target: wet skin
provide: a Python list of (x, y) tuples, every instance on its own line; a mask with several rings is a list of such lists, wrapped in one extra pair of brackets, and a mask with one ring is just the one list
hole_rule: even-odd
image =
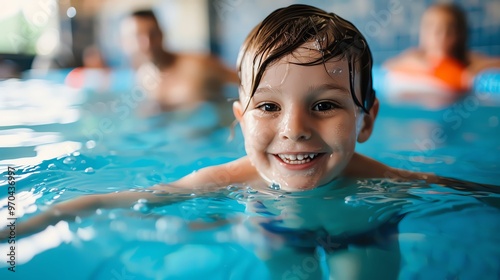
[[(267, 68), (261, 82), (247, 108), (244, 112), (248, 96), (244, 85), (240, 98), (240, 102), (236, 102), (234, 108), (235, 114), (240, 122), (245, 139), (246, 151), (250, 160), (262, 178), (269, 183), (277, 183), (285, 190), (306, 190), (328, 183), (340, 175), (353, 156), (356, 142), (361, 142), (367, 140), (371, 131), (363, 131), (364, 115), (359, 107), (355, 105), (350, 92), (347, 59), (332, 59), (324, 65), (306, 66), (293, 64), (297, 62), (304, 62), (318, 54), (307, 48), (299, 48), (291, 55), (285, 57)], [(345, 69), (332, 74), (327, 72), (325, 69)]]

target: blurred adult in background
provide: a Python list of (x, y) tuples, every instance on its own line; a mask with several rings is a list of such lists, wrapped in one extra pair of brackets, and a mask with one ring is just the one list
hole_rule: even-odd
[(152, 10), (141, 10), (133, 13), (123, 20), (121, 27), (124, 51), (130, 58), (132, 65), (136, 71), (137, 82), (145, 89), (149, 97), (157, 102), (161, 110), (171, 110), (194, 107), (201, 102), (208, 101), (220, 101), (224, 99), (223, 86), (227, 83), (240, 83), (236, 72), (228, 68), (216, 57), (206, 54), (175, 53), (163, 48), (163, 34), (156, 17)]
[(450, 103), (461, 97), (465, 93), (471, 89), (476, 75), (480, 72), (488, 68), (500, 67), (500, 59), (490, 57), (477, 53), (472, 52), (468, 49), (467, 42), (468, 38), (467, 34), (468, 30), (466, 16), (462, 9), (453, 4), (435, 4), (427, 9), (423, 15), (421, 21), (418, 47), (406, 51), (400, 55), (387, 61), (384, 65), (389, 71), (388, 80), (389, 89), (395, 98), (410, 99), (421, 102), (432, 107), (439, 107)]
[(95, 91), (102, 92), (109, 90), (110, 82), (110, 72), (111, 70), (108, 66), (98, 46), (96, 45), (92, 45), (85, 47), (82, 53), (82, 66), (75, 68), (69, 72), (65, 79), (65, 83), (70, 86), (76, 88), (87, 88)]

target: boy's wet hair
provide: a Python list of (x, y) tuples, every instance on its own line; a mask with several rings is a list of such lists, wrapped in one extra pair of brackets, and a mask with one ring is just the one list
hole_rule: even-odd
[[(329, 13), (318, 8), (307, 5), (296, 4), (274, 11), (252, 30), (243, 44), (238, 59), (238, 72), (243, 83), (248, 74), (242, 74), (251, 71), (250, 101), (254, 94), (266, 69), (273, 63), (290, 54), (305, 43), (313, 42), (321, 54), (319, 58), (309, 62), (296, 64), (309, 66), (323, 64), (333, 58), (341, 59), (345, 57), (348, 61), (351, 95), (356, 105), (362, 108), (367, 114), (375, 101), (375, 92), (372, 86), (372, 65), (373, 61), (370, 49), (365, 39), (359, 30), (350, 22), (333, 13)], [(360, 76), (361, 101), (355, 96), (355, 69), (356, 65)]]

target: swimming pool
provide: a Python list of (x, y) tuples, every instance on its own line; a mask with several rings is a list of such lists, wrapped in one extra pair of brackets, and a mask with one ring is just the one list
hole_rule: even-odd
[[(416, 182), (405, 183), (376, 179), (335, 182), (336, 188), (328, 187), (297, 194), (271, 189), (265, 195), (247, 186), (230, 186), (224, 191), (209, 197), (186, 194), (190, 199), (177, 204), (153, 208), (140, 201), (130, 209), (99, 210), (87, 217), (78, 218), (75, 222), (62, 222), (39, 233), (15, 240), (15, 272), (8, 271), (10, 244), (0, 242), (0, 279), (195, 279), (316, 279), (318, 273), (328, 274), (328, 263), (338, 274), (353, 272), (370, 279), (387, 279), (390, 275), (403, 279), (500, 279), (500, 198), (497, 191), (492, 192), (480, 188), (470, 191)], [(245, 154), (238, 129), (230, 142), (231, 107), (205, 103), (195, 110), (146, 117), (135, 114), (144, 98), (134, 90), (98, 93), (76, 90), (42, 80), (19, 81), (11, 80), (0, 83), (0, 157), (3, 177), (0, 183), (2, 224), (8, 217), (7, 167), (16, 168), (15, 215), (20, 222), (45, 210), (53, 204), (83, 195), (144, 188), (162, 182), (172, 181), (203, 167), (229, 161)], [(416, 107), (395, 107), (383, 102), (373, 137), (367, 143), (358, 146), (358, 151), (393, 166), (438, 174), (481, 183), (498, 185), (500, 174), (500, 109), (487, 95), (476, 95), (450, 107), (436, 111), (425, 111)]]

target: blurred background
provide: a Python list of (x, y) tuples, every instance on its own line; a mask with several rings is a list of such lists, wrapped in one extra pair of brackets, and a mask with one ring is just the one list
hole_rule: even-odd
[[(220, 56), (228, 66), (234, 67), (239, 48), (245, 37), (254, 26), (273, 10), (280, 7), (301, 2), (292, 0), (151, 0), (143, 1), (121, 0), (32, 0), (13, 1), (1, 0), (0, 19), (0, 48), (1, 78), (20, 76), (26, 78), (48, 74), (47, 70), (72, 68), (82, 66), (82, 56), (85, 49), (90, 46), (96, 46), (101, 50), (105, 63), (112, 67), (128, 67), (120, 41), (119, 23), (122, 18), (133, 10), (148, 8), (153, 8), (165, 33), (164, 46), (172, 51), (212, 53)], [(376, 64), (381, 64), (387, 59), (418, 43), (418, 33), (420, 17), (426, 8), (437, 1), (423, 0), (417, 1), (401, 0), (314, 0), (306, 3), (334, 12), (351, 21), (359, 28), (368, 40), (373, 52)], [(495, 56), (500, 55), (500, 0), (463, 0), (454, 2), (460, 5), (466, 10), (470, 28), (469, 44), (472, 50)], [(39, 69), (36, 73), (29, 70), (34, 68)]]

